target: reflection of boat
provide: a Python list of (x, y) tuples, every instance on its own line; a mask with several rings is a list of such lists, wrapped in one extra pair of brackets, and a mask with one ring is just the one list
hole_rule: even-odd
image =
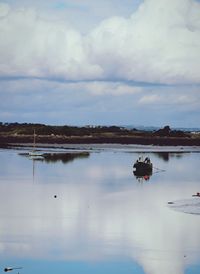
[(152, 176), (152, 170), (147, 171), (143, 171), (139, 170), (140, 171), (135, 170), (134, 172), (133, 170), (133, 174), (138, 178), (145, 178), (143, 179), (147, 180), (151, 177), (149, 176)]
[(28, 153), (29, 159), (36, 161), (35, 160), (39, 161), (43, 161), (44, 159), (43, 155), (38, 153), (39, 154), (35, 153), (34, 155), (34, 152), (30, 152), (29, 155)]
[(146, 157), (145, 160), (141, 160), (143, 159), (140, 157), (139, 158), (134, 164), (133, 167), (137, 173), (145, 174), (151, 172), (152, 175), (153, 164), (151, 162), (149, 157)]
[(36, 150), (36, 134), (34, 129), (34, 133), (33, 138), (34, 138), (33, 143), (33, 147), (32, 151), (31, 151), (28, 153), (31, 158), (32, 159), (39, 160), (37, 159), (41, 160), (43, 157), (43, 153), (40, 152)]

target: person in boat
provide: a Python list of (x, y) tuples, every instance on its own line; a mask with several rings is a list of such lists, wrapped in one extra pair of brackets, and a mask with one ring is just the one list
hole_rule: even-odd
[(150, 158), (148, 157), (146, 157), (144, 161), (144, 162), (149, 164), (150, 162)]
[(141, 157), (140, 157), (136, 160), (136, 164), (137, 163), (141, 162)]

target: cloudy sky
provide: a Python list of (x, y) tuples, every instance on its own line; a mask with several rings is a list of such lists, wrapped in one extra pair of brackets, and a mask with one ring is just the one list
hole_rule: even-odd
[(194, 0), (94, 0), (29, 0), (6, 0), (0, 2), (0, 122), (37, 122), (49, 124), (61, 124), (84, 125), (88, 124), (119, 125), (147, 125), (162, 126), (168, 124), (175, 127), (198, 127), (200, 120), (200, 1)]

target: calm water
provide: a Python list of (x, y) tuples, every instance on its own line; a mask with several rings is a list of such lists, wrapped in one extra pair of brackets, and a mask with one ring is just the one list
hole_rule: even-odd
[(188, 153), (166, 152), (142, 154), (144, 157), (148, 155), (151, 159), (155, 167), (153, 175), (147, 180), (133, 176), (132, 164), (140, 154), (127, 148), (123, 150), (92, 150), (88, 156), (70, 158), (66, 160), (33, 161), (22, 155), (16, 150), (0, 150), (0, 274), (4, 268), (10, 266), (14, 267), (23, 266), (22, 270), (15, 270), (11, 273), (38, 274), (60, 274), (64, 273), (77, 274), (133, 274), (195, 274), (200, 273), (200, 215), (188, 214), (172, 210), (168, 205), (168, 201), (190, 199), (194, 193), (200, 191), (200, 153), (196, 152)]

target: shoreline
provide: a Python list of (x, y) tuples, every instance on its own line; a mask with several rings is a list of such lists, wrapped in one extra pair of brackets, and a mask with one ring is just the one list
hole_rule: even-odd
[[(37, 144), (43, 145), (47, 144), (60, 147), (62, 145), (75, 145), (86, 144), (90, 145), (95, 144), (108, 144), (131, 145), (143, 145), (148, 146), (146, 145), (157, 146), (181, 146), (186, 147), (184, 146), (194, 147), (192, 146), (200, 147), (200, 138), (193, 138), (175, 137), (141, 136), (118, 136), (106, 137), (102, 136), (98, 137), (94, 136), (72, 136), (68, 137), (64, 136), (50, 136), (52, 135), (43, 136), (39, 135), (36, 140)], [(10, 147), (16, 146), (16, 144), (24, 146), (31, 145), (33, 141), (33, 137), (29, 135), (27, 136), (19, 136), (10, 135), (4, 136), (0, 135), (0, 148), (6, 147)]]
[[(129, 144), (121, 144), (107, 143), (97, 144), (93, 143), (89, 144), (51, 144), (45, 143), (47, 144), (38, 143), (36, 147), (35, 148), (36, 151), (45, 151), (43, 152), (49, 151), (56, 152), (54, 151), (61, 152), (68, 152), (85, 151), (89, 151), (114, 150), (118, 151), (123, 150), (133, 152), (170, 152), (168, 153), (178, 152), (182, 153), (189, 152), (200, 152), (200, 147), (198, 146), (167, 146), (151, 145)], [(0, 145), (0, 149), (20, 150), (27, 151), (32, 151), (33, 147), (32, 143), (24, 143), (22, 144), (16, 143), (12, 144), (9, 144), (5, 146), (1, 146), (1, 143)]]
[[(118, 152), (123, 151), (133, 153), (133, 152), (146, 153), (155, 153), (159, 152), (164, 153), (190, 153), (195, 152), (200, 153), (200, 146), (165, 146), (153, 145), (131, 144), (108, 143), (90, 143), (68, 144), (61, 144), (38, 143), (36, 147), (35, 146), (36, 151), (43, 152), (56, 152), (73, 153), (81, 151), (94, 152), (109, 151), (113, 151)], [(14, 143), (4, 146), (0, 145), (0, 149), (11, 149), (25, 151), (29, 151), (33, 149), (32, 143)]]
[[(38, 144), (36, 148), (36, 151), (41, 152), (59, 152), (74, 153), (80, 151), (96, 152), (107, 151), (124, 151), (132, 153), (132, 152), (151, 153), (161, 152), (166, 153), (190, 153), (195, 152), (200, 153), (200, 147), (198, 146), (161, 146), (145, 145), (141, 145), (127, 144), (129, 145), (121, 144), (59, 144), (61, 145), (55, 144)], [(27, 143), (28, 144), (19, 144), (15, 143), (17, 144), (11, 144), (7, 147), (1, 147), (0, 145), (0, 149), (11, 150), (28, 151), (32, 150), (32, 145)]]

